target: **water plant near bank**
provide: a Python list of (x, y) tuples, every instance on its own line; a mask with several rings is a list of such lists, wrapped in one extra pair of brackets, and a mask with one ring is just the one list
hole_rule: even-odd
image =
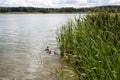
[(59, 45), (59, 47), (61, 51), (61, 57), (63, 58), (73, 67), (76, 74), (79, 79), (80, 80), (120, 80), (120, 16), (117, 12), (113, 14), (106, 11), (101, 11), (103, 12), (92, 13), (85, 15), (85, 17), (77, 19), (76, 17), (75, 20), (75, 21), (70, 20), (67, 24), (63, 25), (60, 29), (58, 29), (56, 34), (57, 34), (56, 38)]

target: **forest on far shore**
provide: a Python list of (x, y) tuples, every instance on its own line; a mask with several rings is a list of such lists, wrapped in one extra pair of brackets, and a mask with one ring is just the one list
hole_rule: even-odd
[(93, 12), (102, 11), (103, 8), (104, 10), (107, 9), (107, 11), (111, 12), (115, 12), (117, 10), (119, 13), (120, 11), (120, 6), (99, 6), (97, 7), (83, 8), (77, 8), (69, 7), (55, 8), (43, 8), (29, 7), (0, 7), (0, 13), (5, 13), (14, 12), (18, 12), (33, 13), (80, 13), (89, 12)]

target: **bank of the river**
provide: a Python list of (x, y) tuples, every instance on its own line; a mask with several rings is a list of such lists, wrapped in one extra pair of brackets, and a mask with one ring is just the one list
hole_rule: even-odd
[(120, 71), (120, 17), (119, 13), (116, 12), (114, 15), (110, 15), (112, 14), (106, 11), (102, 11), (104, 12), (98, 12), (96, 15), (95, 13), (87, 14), (86, 17), (77, 19), (75, 19), (75, 22), (70, 20), (67, 24), (63, 25), (57, 32), (57, 36), (56, 38), (59, 45), (59, 47), (61, 51), (61, 58), (65, 59), (65, 60), (73, 69), (73, 70), (79, 79), (77, 80), (120, 80), (120, 75), (119, 77)]

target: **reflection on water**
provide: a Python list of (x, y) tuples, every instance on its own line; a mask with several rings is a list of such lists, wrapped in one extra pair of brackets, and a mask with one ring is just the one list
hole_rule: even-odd
[(55, 39), (53, 34), (56, 28), (60, 26), (61, 24), (65, 23), (68, 19), (69, 18), (73, 18), (78, 14), (0, 14), (0, 80), (53, 80), (55, 74), (53, 72), (55, 67), (56, 69), (59, 64), (59, 56), (52, 55), (48, 55), (48, 54), (44, 52), (44, 48), (48, 45), (49, 45), (51, 49), (55, 49), (56, 47)]

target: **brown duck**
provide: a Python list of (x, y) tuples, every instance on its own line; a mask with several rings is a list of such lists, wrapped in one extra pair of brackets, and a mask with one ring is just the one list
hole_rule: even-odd
[(44, 50), (48, 52), (47, 53), (51, 54), (51, 49), (50, 51), (49, 46), (46, 46), (48, 47)]

